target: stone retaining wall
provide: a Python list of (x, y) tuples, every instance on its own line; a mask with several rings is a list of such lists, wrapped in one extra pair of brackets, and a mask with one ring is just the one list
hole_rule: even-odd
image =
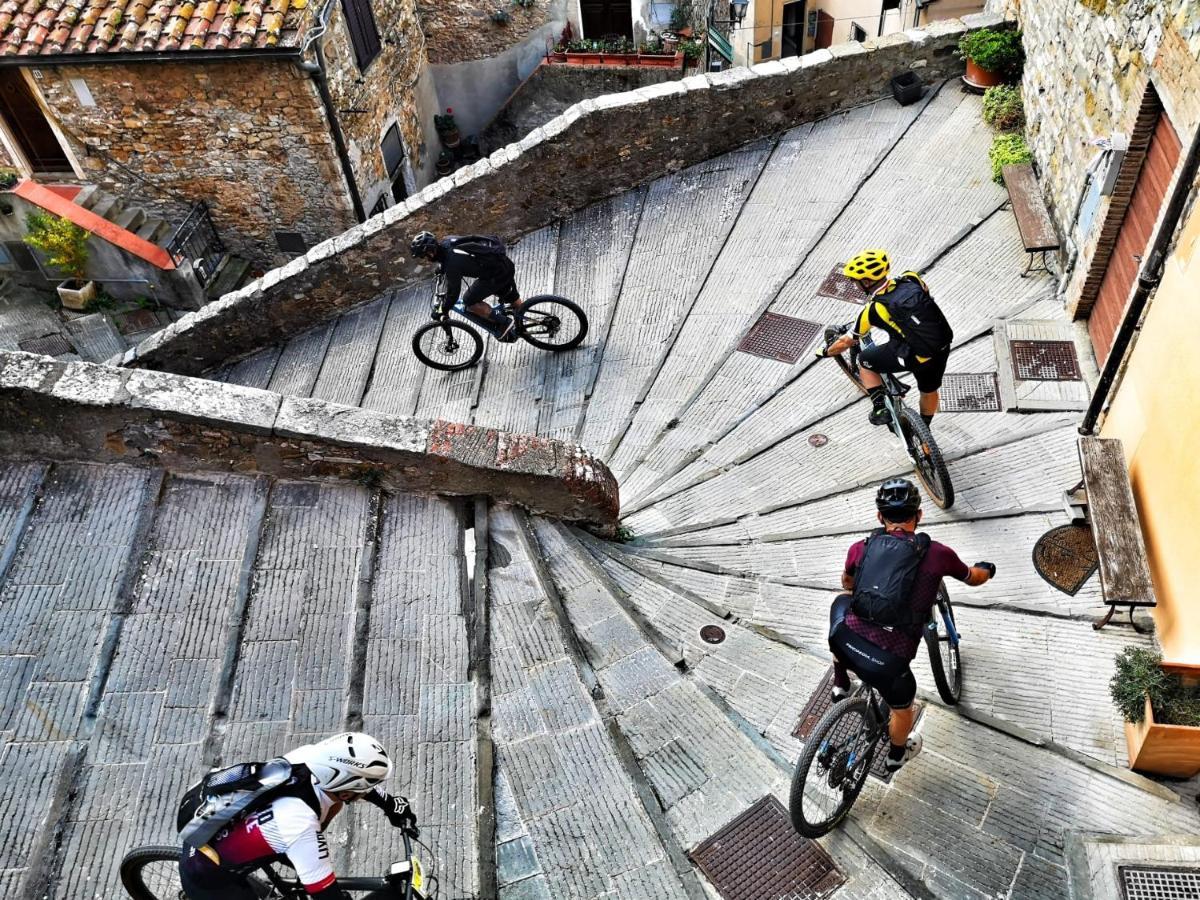
[(619, 505), (617, 483), (603, 463), (574, 444), (467, 425), (385, 415), (361, 409), (159, 372), (132, 371), (86, 363), (63, 363), (32, 354), (0, 351), (0, 413), (6, 424), (0, 432), (0, 454), (8, 456), (153, 464), (176, 470), (229, 471), (295, 478), (326, 477), (367, 481), (391, 490), (458, 495), (485, 495), (541, 513), (610, 529), (615, 525)]
[(442, 233), (489, 232), (513, 239), (594, 202), (777, 132), (886, 95), (892, 75), (912, 67), (927, 84), (962, 73), (962, 64), (954, 52), (960, 37), (970, 29), (1000, 23), (1000, 16), (982, 14), (859, 43), (844, 44), (803, 56), (679, 80), (581, 102), (519, 141), (429, 186), (416, 196), (310, 250), (308, 254), (183, 319), (126, 353), (124, 365), (194, 374), (294, 334), (376, 296), (381, 290), (430, 275), (429, 267), (417, 267), (407, 250), (411, 234), (423, 228)]

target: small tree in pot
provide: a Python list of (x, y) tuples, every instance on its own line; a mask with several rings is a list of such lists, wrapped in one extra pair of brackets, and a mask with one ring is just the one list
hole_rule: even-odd
[(1128, 647), (1115, 658), (1116, 671), (1110, 682), (1110, 695), (1126, 722), (1126, 734), (1131, 768), (1171, 776), (1189, 778), (1200, 772), (1200, 686), (1186, 684), (1180, 676), (1163, 670), (1161, 654), (1143, 647)]
[(89, 302), (95, 299), (97, 292), (95, 282), (87, 280), (86, 271), (89, 255), (87, 242), (90, 236), (89, 232), (70, 221), (47, 213), (35, 212), (27, 215), (27, 233), (23, 240), (28, 245), (42, 252), (46, 257), (48, 264), (63, 274), (67, 279), (57, 286), (57, 291), (64, 307), (75, 310), (84, 310)]
[(983, 29), (965, 35), (960, 41), (958, 49), (959, 55), (966, 60), (967, 68), (964, 80), (968, 86), (980, 90), (1002, 83), (1019, 80), (1024, 62), (1024, 52), (1021, 41), (1021, 31)]

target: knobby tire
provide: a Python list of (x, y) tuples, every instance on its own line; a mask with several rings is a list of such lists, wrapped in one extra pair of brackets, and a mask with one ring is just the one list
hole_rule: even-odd
[(871, 742), (848, 787), (843, 793), (841, 802), (833, 814), (821, 822), (814, 823), (807, 820), (804, 813), (804, 789), (810, 774), (821, 778), (821, 773), (815, 771), (817, 755), (826, 737), (834, 733), (838, 722), (847, 715), (856, 714), (865, 728), (869, 717), (866, 698), (852, 697), (837, 703), (820, 720), (808, 737), (793, 776), (789, 800), (790, 817), (795, 830), (803, 836), (814, 839), (827, 834), (845, 818), (861, 791), (878, 748), (878, 739)]
[[(424, 325), (415, 332), (412, 339), (412, 347), (415, 354), (421, 362), (427, 366), (443, 371), (460, 371), (475, 365), (482, 355), (484, 346), (483, 339), (476, 330), (463, 323), (448, 319), (443, 321), (432, 321)], [(457, 340), (461, 346), (472, 347), (465, 361), (449, 363), (435, 359), (426, 353), (422, 343), (428, 335), (434, 342), (442, 342), (452, 339)]]
[[(961, 654), (959, 645), (950, 641), (949, 633), (945, 628), (943, 612), (947, 613), (951, 622), (955, 622), (952, 606), (943, 588), (939, 588), (939, 597), (937, 606), (933, 612), (935, 621), (926, 626), (924, 636), (929, 655), (932, 674), (940, 696), (947, 705), (955, 705), (960, 701), (963, 681)], [(949, 673), (942, 655), (944, 650), (950, 658), (950, 669)]]
[[(946, 466), (939, 448), (928, 427), (918, 414), (902, 404), (901, 409), (901, 426), (905, 436), (906, 448), (913, 461), (915, 471), (933, 501), (939, 508), (948, 509), (954, 504), (954, 489)], [(922, 445), (927, 446), (929, 451), (928, 456), (923, 452)]]
[[(556, 352), (568, 350), (578, 346), (585, 338), (588, 332), (589, 324), (586, 315), (580, 306), (569, 300), (553, 295), (538, 295), (525, 300), (517, 314), (517, 332), (523, 340), (540, 349)], [(562, 341), (546, 340), (535, 329), (541, 327), (541, 323), (549, 321), (546, 317), (562, 322), (568, 321), (568, 314), (576, 319), (578, 329), (577, 333), (568, 332), (571, 336)]]
[[(858, 359), (860, 348), (855, 344), (841, 354), (833, 356), (837, 365), (863, 395), (868, 393), (861, 381), (859, 371)], [(836, 329), (828, 328), (825, 335), (827, 343), (841, 334)]]

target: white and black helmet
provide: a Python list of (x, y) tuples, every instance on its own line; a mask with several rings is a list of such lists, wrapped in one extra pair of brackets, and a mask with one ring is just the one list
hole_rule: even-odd
[(384, 748), (377, 740), (363, 733), (346, 732), (332, 736), (315, 744), (303, 746), (288, 754), (289, 760), (305, 764), (319, 787), (328, 793), (351, 792), (363, 795), (385, 780), (391, 774), (392, 764)]

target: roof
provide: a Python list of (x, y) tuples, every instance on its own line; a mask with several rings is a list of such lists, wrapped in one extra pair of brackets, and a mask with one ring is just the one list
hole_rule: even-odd
[(308, 0), (0, 0), (0, 57), (121, 54), (285, 48), (299, 46)]

